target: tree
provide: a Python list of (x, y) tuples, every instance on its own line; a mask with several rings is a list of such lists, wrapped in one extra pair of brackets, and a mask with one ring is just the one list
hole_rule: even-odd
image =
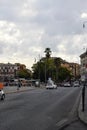
[(24, 70), (19, 70), (17, 74), (19, 78), (23, 78), (27, 79), (31, 78), (31, 72), (26, 69), (22, 69)]
[(59, 80), (62, 81), (66, 80), (70, 80), (71, 76), (71, 72), (66, 68), (64, 67), (60, 67), (59, 70)]
[(46, 48), (44, 52), (45, 52), (45, 55), (46, 57), (40, 59), (40, 61), (39, 61), (32, 66), (33, 74), (33, 78), (36, 79), (40, 79), (40, 81), (42, 81), (46, 83), (47, 79), (50, 77), (57, 82), (60, 80), (61, 81), (62, 81), (69, 77), (70, 76), (70, 72), (65, 68), (62, 67), (61, 69), (61, 63), (64, 61), (62, 59), (58, 57), (54, 58), (52, 57), (51, 59), (51, 49), (50, 48)]
[(57, 56), (54, 60), (54, 64), (56, 67), (56, 82), (58, 82), (58, 75), (59, 69), (61, 65), (62, 59), (61, 58), (57, 58)]
[(40, 81), (44, 81), (45, 78), (44, 77), (45, 63), (46, 62), (39, 60), (41, 61), (39, 61), (32, 66), (33, 76), (34, 79), (40, 79)]
[(45, 84), (47, 79), (48, 79), (50, 71), (49, 70), (49, 66), (48, 62), (50, 58), (51, 54), (51, 49), (50, 48), (46, 48), (44, 52), (45, 52), (46, 61), (45, 64)]
[(39, 59), (41, 60), (37, 62), (37, 63), (32, 66), (33, 76), (34, 79), (36, 79), (40, 78), (40, 81), (47, 82), (45, 81), (49, 78), (47, 77), (52, 77), (52, 79), (55, 79), (55, 68), (54, 64), (53, 59), (50, 58), (47, 62), (47, 59), (45, 58), (41, 58), (43, 59)]
[[(33, 77), (34, 79), (38, 79), (39, 75), (40, 77), (40, 81), (47, 83), (46, 82), (46, 81), (50, 76), (55, 82), (56, 80), (57, 73), (56, 75), (57, 71), (58, 71), (58, 78), (57, 76), (58, 80), (57, 81), (63, 81), (69, 79), (70, 79), (71, 75), (69, 70), (66, 68), (60, 66), (62, 65), (58, 63), (57, 65), (59, 66), (56, 66), (53, 58), (49, 58), (48, 62), (46, 59), (47, 58), (43, 58), (39, 61), (35, 64), (34, 64), (32, 68), (33, 72)], [(46, 72), (45, 69), (45, 64), (46, 66)], [(61, 58), (58, 59), (63, 60)], [(37, 63), (39, 62), (39, 64)], [(40, 72), (39, 70), (40, 68)], [(57, 68), (58, 70), (56, 70)]]

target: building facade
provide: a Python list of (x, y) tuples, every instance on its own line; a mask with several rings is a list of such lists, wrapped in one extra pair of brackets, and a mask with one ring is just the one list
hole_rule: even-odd
[(81, 66), (80, 71), (82, 81), (83, 80), (87, 80), (87, 49), (85, 53), (84, 51), (84, 53), (80, 55)]
[(64, 61), (63, 62), (61, 65), (63, 67), (67, 68), (71, 73), (71, 74), (75, 79), (80, 77), (80, 65), (77, 63), (71, 63)]
[(78, 78), (80, 77), (80, 65), (77, 63), (69, 63), (70, 67), (70, 70), (73, 77)]
[(9, 63), (5, 64), (4, 63), (0, 63), (0, 81), (7, 81), (17, 77), (19, 76), (17, 74), (20, 69), (24, 69), (27, 67), (25, 65), (17, 63), (13, 64)]

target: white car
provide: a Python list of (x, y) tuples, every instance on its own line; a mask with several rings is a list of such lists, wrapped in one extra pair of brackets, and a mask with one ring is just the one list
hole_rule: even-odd
[(79, 82), (74, 82), (73, 85), (75, 87), (79, 87), (80, 86)]
[(57, 89), (57, 85), (53, 84), (52, 85), (48, 84), (47, 83), (46, 89)]
[(71, 87), (70, 83), (69, 82), (65, 82), (67, 83), (64, 83), (64, 87)]
[(1, 88), (0, 91), (0, 99), (3, 100), (5, 99), (5, 94), (3, 90)]

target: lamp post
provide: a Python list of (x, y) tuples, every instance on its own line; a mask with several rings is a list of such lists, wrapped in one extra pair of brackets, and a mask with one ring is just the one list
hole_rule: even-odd
[(46, 60), (45, 62), (45, 86), (46, 84), (47, 76), (46, 71), (47, 73), (46, 68)]
[[(85, 89), (86, 77), (87, 72), (86, 71), (86, 67), (85, 69), (86, 74), (85, 72), (85, 74), (83, 87), (82, 90), (82, 110), (84, 113), (85, 107)], [(83, 28), (85, 28), (85, 23), (86, 25), (87, 21), (84, 21), (83, 24)], [(86, 53), (85, 53), (87, 56), (87, 50), (86, 48)]]
[(40, 83), (41, 78), (40, 80), (41, 76), (41, 59), (42, 59), (39, 53), (39, 59), (38, 63), (39, 71), (38, 69), (39, 73), (38, 75), (39, 83)]
[(15, 79), (18, 78), (17, 71), (18, 67), (17, 69), (17, 66), (15, 66), (14, 71), (14, 77)]
[[(85, 21), (83, 22), (83, 28), (85, 28), (85, 25), (87, 23), (87, 21)], [(85, 48), (86, 50), (85, 54), (87, 56), (87, 48)], [(87, 73), (87, 71), (85, 71), (85, 77)], [(86, 63), (87, 64), (87, 63)], [(86, 66), (85, 66), (86, 67)], [(85, 69), (86, 70), (86, 69)]]
[(83, 24), (83, 28), (85, 28), (85, 23), (86, 25), (87, 21), (84, 21)]

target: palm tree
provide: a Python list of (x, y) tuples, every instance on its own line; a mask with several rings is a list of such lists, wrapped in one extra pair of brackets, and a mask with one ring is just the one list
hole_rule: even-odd
[(50, 48), (46, 48), (44, 52), (45, 52), (45, 54), (46, 58), (50, 58), (51, 54), (51, 52)]
[[(49, 74), (48, 69), (49, 68), (48, 64), (48, 59), (50, 58), (51, 54), (51, 49), (50, 48), (46, 48), (44, 52), (45, 52), (46, 59), (45, 66), (45, 83), (46, 85), (47, 76), (47, 74), (49, 78)], [(48, 66), (48, 67), (47, 67), (47, 66)]]

